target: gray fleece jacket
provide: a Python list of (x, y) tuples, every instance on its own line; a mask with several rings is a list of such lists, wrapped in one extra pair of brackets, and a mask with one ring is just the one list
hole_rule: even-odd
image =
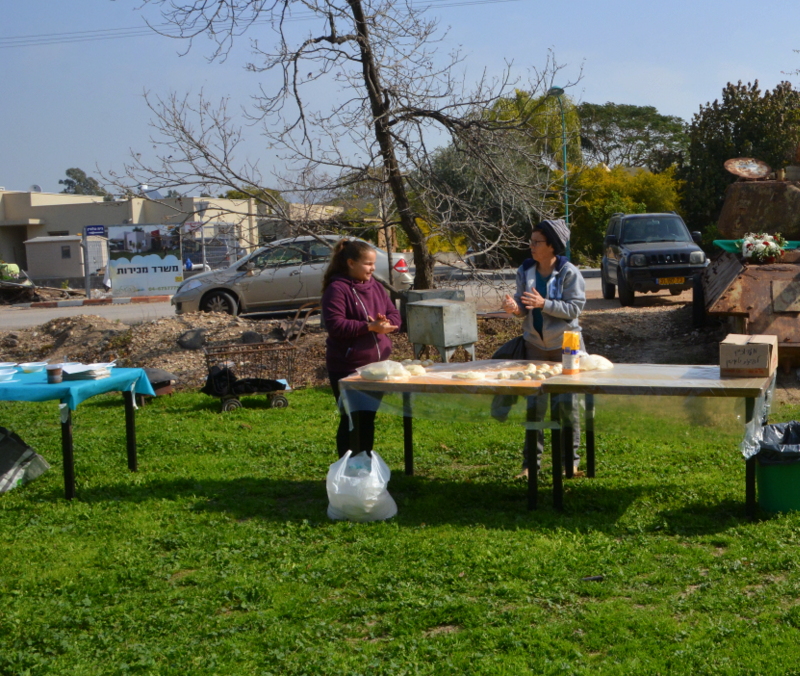
[(563, 333), (568, 330), (575, 331), (581, 330), (578, 320), (586, 301), (584, 279), (580, 271), (563, 256), (557, 256), (555, 269), (548, 283), (545, 304), (542, 310), (543, 319), (542, 336), (535, 330), (533, 324), (533, 313), (522, 305), (521, 299), (522, 293), (530, 289), (536, 262), (532, 259), (526, 259), (517, 271), (516, 278), (516, 291), (514, 298), (520, 308), (525, 311), (523, 326), (523, 332), (525, 340), (538, 348), (546, 350), (561, 348)]

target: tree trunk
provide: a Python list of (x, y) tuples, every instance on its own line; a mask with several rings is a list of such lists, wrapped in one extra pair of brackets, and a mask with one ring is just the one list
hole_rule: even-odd
[(400, 225), (408, 237), (413, 249), (416, 269), (414, 287), (418, 289), (428, 289), (434, 286), (433, 272), (434, 260), (426, 245), (423, 233), (417, 224), (406, 190), (401, 171), (396, 158), (394, 143), (388, 129), (389, 105), (384, 99), (380, 84), (379, 72), (372, 53), (370, 37), (364, 15), (361, 0), (347, 0), (353, 14), (360, 49), (363, 75), (371, 107), (376, 138), (379, 145), (389, 185), (392, 192), (399, 215)]

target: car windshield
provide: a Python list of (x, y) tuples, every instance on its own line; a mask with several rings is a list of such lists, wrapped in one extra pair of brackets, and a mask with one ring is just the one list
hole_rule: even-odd
[(629, 219), (623, 224), (620, 242), (626, 244), (661, 242), (692, 242), (691, 237), (685, 225), (679, 217), (649, 217)]

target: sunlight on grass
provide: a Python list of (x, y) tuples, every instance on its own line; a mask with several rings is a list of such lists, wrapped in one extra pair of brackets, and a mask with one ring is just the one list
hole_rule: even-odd
[[(539, 511), (526, 511), (525, 484), (513, 481), (521, 460), (522, 427), (493, 421), (415, 420), (415, 477), (403, 475), (402, 420), (384, 414), (377, 419), (378, 449), (394, 471), (389, 488), (399, 507), (398, 516), (386, 523), (354, 524), (328, 521), (324, 479), (335, 457), (333, 438), (337, 417), (329, 390), (293, 391), (289, 408), (275, 411), (254, 396), (238, 411), (220, 415), (217, 402), (193, 393), (158, 399), (137, 413), (140, 472), (127, 472), (123, 416), (117, 397), (99, 397), (82, 405), (75, 414), (77, 500), (64, 501), (57, 408), (50, 404), (0, 403), (0, 423), (13, 428), (54, 466), (52, 471), (29, 485), (0, 496), (0, 674), (634, 674), (786, 674), (800, 662), (798, 514), (745, 520), (741, 401), (640, 398), (597, 398), (597, 478), (566, 481), (565, 513), (552, 511), (548, 453), (544, 460)], [(774, 420), (790, 420), (800, 412), (786, 407), (772, 414)]]

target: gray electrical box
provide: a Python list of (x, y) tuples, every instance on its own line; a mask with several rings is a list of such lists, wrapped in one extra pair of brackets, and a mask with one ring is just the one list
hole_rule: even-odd
[(419, 290), (411, 289), (407, 291), (407, 302), (410, 303), (434, 299), (443, 299), (459, 301), (465, 301), (465, 293), (463, 289), (447, 288)]
[(475, 361), (474, 345), (478, 338), (476, 310), (474, 304), (464, 301), (443, 299), (439, 298), (407, 303), (406, 309), (409, 341), (413, 344), (415, 357), (418, 357), (423, 347), (429, 345), (436, 347), (445, 362), (449, 361), (457, 347), (462, 346)]

